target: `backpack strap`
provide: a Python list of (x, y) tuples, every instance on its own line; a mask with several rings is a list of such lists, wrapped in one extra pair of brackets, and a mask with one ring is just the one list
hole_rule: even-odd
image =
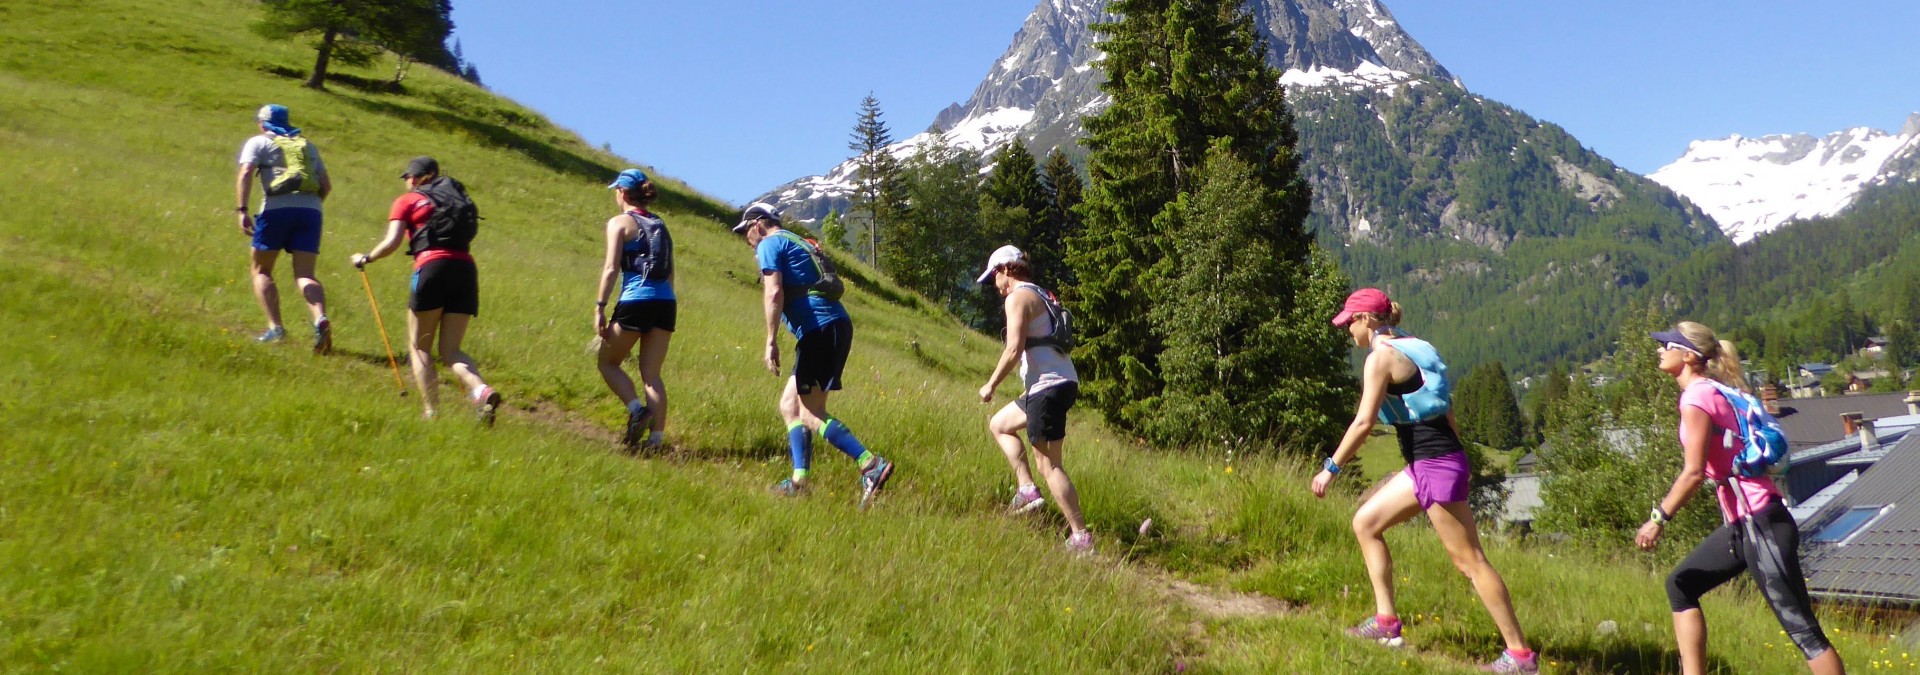
[[(810, 260), (814, 265), (818, 276), (824, 277), (826, 270), (820, 259), (821, 253), (803, 237), (782, 228), (774, 232), (774, 236), (782, 236), (798, 245), (807, 252)], [(808, 284), (809, 289), (810, 293), (812, 284)]]

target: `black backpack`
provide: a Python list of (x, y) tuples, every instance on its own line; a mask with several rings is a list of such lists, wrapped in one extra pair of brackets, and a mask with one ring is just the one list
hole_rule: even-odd
[(450, 177), (442, 176), (417, 187), (413, 191), (428, 198), (435, 207), (428, 221), (410, 233), (409, 255), (415, 255), (428, 250), (468, 251), (472, 240), (476, 236), (479, 218), (476, 206), (469, 198), (463, 185)]
[(626, 270), (640, 276), (648, 281), (670, 280), (673, 272), (673, 242), (663, 220), (651, 215), (644, 215), (636, 211), (627, 214), (635, 220), (641, 238), (645, 241), (644, 250), (627, 252), (623, 263)]
[(1076, 344), (1075, 339), (1072, 315), (1057, 299), (1052, 293), (1036, 286), (1030, 286), (1042, 300), (1050, 321), (1051, 329), (1046, 336), (1028, 338), (1026, 342), (1029, 348), (1036, 347), (1054, 347), (1063, 354), (1070, 355)]

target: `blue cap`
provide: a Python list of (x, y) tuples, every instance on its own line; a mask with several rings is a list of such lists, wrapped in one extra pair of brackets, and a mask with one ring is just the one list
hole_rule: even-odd
[(631, 168), (620, 172), (615, 181), (607, 187), (631, 190), (648, 181), (648, 176), (638, 168)]
[(287, 136), (299, 135), (299, 130), (290, 125), (288, 108), (278, 104), (266, 104), (257, 111), (256, 120), (276, 135)]

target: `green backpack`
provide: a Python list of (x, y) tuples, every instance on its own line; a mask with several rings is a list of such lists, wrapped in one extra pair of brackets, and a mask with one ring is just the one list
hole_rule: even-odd
[(845, 286), (831, 260), (827, 258), (815, 242), (783, 228), (774, 234), (782, 235), (799, 244), (807, 251), (819, 273), (819, 280), (813, 284), (805, 286), (806, 293), (834, 301), (840, 300), (844, 294)]
[(267, 182), (265, 193), (270, 196), (278, 196), (293, 193), (319, 193), (320, 184), (311, 167), (311, 146), (303, 136), (287, 136), (273, 135), (270, 140), (283, 152), (285, 166)]

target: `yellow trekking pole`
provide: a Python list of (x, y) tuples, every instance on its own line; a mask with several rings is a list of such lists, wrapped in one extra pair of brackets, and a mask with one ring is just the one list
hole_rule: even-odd
[(385, 346), (391, 368), (402, 397), (407, 396), (407, 390), (398, 370), (397, 362), (376, 301), (363, 265), (356, 265), (368, 296), (370, 305)]

